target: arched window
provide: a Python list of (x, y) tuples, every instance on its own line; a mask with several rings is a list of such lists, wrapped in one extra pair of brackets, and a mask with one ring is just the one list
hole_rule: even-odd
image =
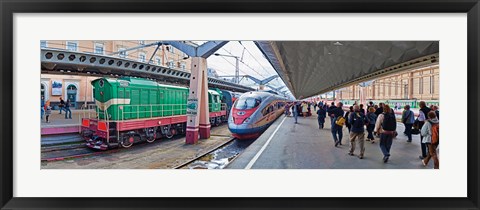
[(69, 99), (72, 104), (75, 104), (77, 97), (77, 87), (75, 85), (71, 84), (67, 86), (67, 99)]
[(75, 90), (75, 93), (77, 89), (75, 85), (69, 85), (67, 88), (67, 90)]

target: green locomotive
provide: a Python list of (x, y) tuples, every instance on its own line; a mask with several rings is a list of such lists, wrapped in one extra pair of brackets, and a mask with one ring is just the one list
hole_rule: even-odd
[[(156, 139), (163, 137), (171, 138), (173, 135), (185, 133), (186, 127), (186, 121), (187, 101), (189, 92), (189, 88), (159, 84), (154, 81), (139, 78), (127, 77), (121, 78), (100, 78), (91, 82), (94, 89), (94, 97), (96, 105), (96, 118), (82, 118), (82, 134), (87, 142), (87, 146), (98, 149), (106, 149), (117, 146), (129, 147), (134, 143), (143, 141), (152, 142)], [(217, 125), (226, 120), (228, 116), (226, 104), (222, 103), (222, 92), (219, 90), (208, 90), (208, 96), (210, 116), (210, 121), (212, 125)]]

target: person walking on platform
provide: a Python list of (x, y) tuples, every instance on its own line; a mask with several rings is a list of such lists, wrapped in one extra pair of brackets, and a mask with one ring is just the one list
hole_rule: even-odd
[(70, 99), (66, 99), (68, 100), (65, 102), (65, 119), (72, 119), (72, 114), (70, 108)]
[(51, 110), (50, 101), (47, 101), (46, 105), (45, 103), (45, 113), (46, 123), (50, 123), (49, 118), (49, 117), (51, 114)]
[(412, 127), (414, 123), (414, 112), (410, 110), (410, 106), (409, 105), (405, 105), (404, 107), (404, 111), (402, 115), (402, 123), (404, 124), (405, 128), (405, 134), (406, 134), (408, 138), (407, 142), (412, 142)]
[(360, 151), (359, 158), (363, 160), (365, 150), (364, 143), (365, 138), (364, 133), (364, 127), (367, 122), (366, 118), (364, 113), (361, 112), (359, 107), (360, 106), (356, 105), (353, 108), (354, 112), (351, 112), (348, 118), (349, 124), (351, 125), (350, 138), (350, 150), (348, 154), (353, 157), (355, 151), (356, 143), (358, 143), (360, 147)]
[[(419, 116), (417, 117), (418, 123), (418, 129), (422, 130), (421, 129), (427, 119), (428, 114), (431, 110), (431, 109), (427, 107), (425, 102), (424, 101), (420, 101), (419, 104), (420, 108), (419, 112)], [(421, 144), (421, 156), (418, 157), (421, 159), (427, 157), (427, 148), (425, 143), (423, 143), (423, 137), (421, 134), (420, 138)]]
[(368, 120), (367, 127), (367, 133), (368, 131), (367, 141), (371, 141), (372, 145), (375, 142), (374, 139), (375, 141), (374, 137), (373, 132), (375, 128), (375, 125), (377, 117), (375, 113), (375, 109), (372, 105), (370, 108), (369, 106), (368, 112), (366, 116), (367, 122)]
[(43, 120), (44, 113), (45, 111), (44, 106), (45, 108), (45, 103), (44, 96), (41, 96), (41, 120)]
[(340, 102), (338, 102), (336, 108), (331, 112), (333, 113), (332, 128), (331, 130), (335, 144), (335, 147), (342, 144), (343, 131), (342, 130), (345, 123), (344, 113), (343, 108), (342, 110), (343, 104)]
[[(350, 114), (354, 112), (353, 106), (350, 106), (349, 109), (350, 110), (346, 112), (344, 116), (344, 117), (346, 120), (345, 124), (347, 128), (349, 133), (350, 133), (351, 129), (351, 125), (349, 119)], [(354, 105), (357, 106), (359, 105)]]
[(360, 112), (362, 112), (365, 116), (366, 114), (366, 110), (365, 112), (364, 105), (362, 104), (360, 104)]
[(290, 105), (288, 102), (284, 107), (284, 112), (285, 116), (289, 117), (288, 116), (290, 115), (289, 111), (290, 109)]
[(295, 120), (295, 124), (297, 124), (298, 112), (298, 106), (297, 102), (294, 102), (292, 105), (292, 112)]
[(425, 166), (429, 165), (428, 164), (430, 159), (433, 159), (434, 163), (434, 169), (439, 169), (439, 162), (438, 157), (436, 151), (439, 144), (439, 121), (434, 111), (430, 111), (428, 114), (428, 119), (425, 123), (421, 130), (421, 136), (423, 136), (422, 144), (423, 143), (427, 144), (428, 150), (428, 156), (423, 159), (422, 160), (422, 164)]
[(374, 103), (371, 101), (370, 100), (367, 106), (367, 112), (370, 107), (374, 107)]
[(323, 107), (319, 106), (319, 108), (316, 113), (317, 113), (317, 117), (319, 126), (319, 129), (323, 129), (324, 127), (325, 120), (326, 116), (326, 107)]
[(303, 117), (305, 118), (307, 115), (308, 110), (308, 106), (306, 102), (303, 102), (301, 106), (302, 112)]
[(330, 118), (331, 124), (331, 128), (333, 131), (334, 120), (335, 116), (334, 118), (334, 111), (335, 111), (337, 107), (335, 105), (333, 101), (329, 107), (328, 107), (327, 111)]
[(439, 113), (438, 106), (434, 105), (432, 109), (432, 111), (434, 111), (437, 117), (438, 120), (439, 118)]
[(317, 104), (318, 103), (313, 102), (314, 110), (316, 113)]
[(376, 109), (375, 113), (377, 116), (377, 117), (384, 112), (384, 108), (385, 104), (383, 103), (379, 103), (379, 107), (377, 108)]
[(380, 135), (380, 147), (382, 152), (384, 156), (383, 159), (384, 163), (388, 162), (390, 155), (390, 150), (392, 143), (393, 137), (395, 136), (396, 128), (396, 119), (394, 113), (392, 113), (392, 109), (387, 105), (385, 105), (383, 110), (384, 110), (382, 114), (379, 115), (376, 121), (375, 129), (375, 133)]
[(59, 114), (62, 114), (62, 111), (64, 107), (65, 103), (65, 102), (62, 98), (62, 97), (59, 98), (60, 102), (59, 106), (58, 106), (60, 111)]

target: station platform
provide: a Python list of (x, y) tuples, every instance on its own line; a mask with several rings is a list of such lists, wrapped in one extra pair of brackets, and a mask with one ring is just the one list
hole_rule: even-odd
[[(314, 114), (310, 117), (298, 117), (298, 125), (292, 116), (278, 118), (276, 122), (269, 127), (264, 133), (230, 164), (225, 168), (232, 169), (426, 169), (433, 168), (433, 161), (431, 161), (427, 167), (423, 166), (418, 156), (421, 155), (420, 140), (420, 135), (413, 135), (412, 143), (407, 142), (407, 137), (403, 134), (404, 128), (403, 123), (397, 123), (397, 131), (399, 135), (393, 139), (393, 143), (391, 149), (391, 156), (387, 164), (382, 161), (383, 155), (380, 149), (378, 136), (373, 144), (369, 141), (365, 141), (365, 152), (363, 160), (358, 158), (359, 152), (359, 146), (356, 147), (355, 156), (348, 156), (350, 146), (348, 129), (344, 126), (343, 131), (342, 145), (335, 147), (331, 131), (330, 117), (325, 118), (325, 129), (318, 129), (317, 116), (318, 115)], [(368, 133), (365, 130), (365, 138)]]
[[(49, 118), (50, 123), (45, 122), (45, 115), (41, 121), (41, 135), (67, 134), (68, 133), (78, 133), (80, 129), (81, 118), (89, 114), (87, 111), (81, 110), (72, 110), (72, 119), (65, 119), (65, 113), (63, 110), (61, 115), (58, 110), (53, 110)], [(95, 114), (94, 110), (90, 111), (91, 116), (94, 116)]]

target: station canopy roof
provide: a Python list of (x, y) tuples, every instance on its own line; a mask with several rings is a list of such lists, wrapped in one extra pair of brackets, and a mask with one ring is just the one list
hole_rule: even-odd
[(338, 41), (255, 41), (256, 44), (269, 61), (296, 98), (300, 99), (324, 93), (350, 85), (371, 80), (378, 77), (393, 73), (423, 66), (435, 64), (439, 62), (439, 41)]

